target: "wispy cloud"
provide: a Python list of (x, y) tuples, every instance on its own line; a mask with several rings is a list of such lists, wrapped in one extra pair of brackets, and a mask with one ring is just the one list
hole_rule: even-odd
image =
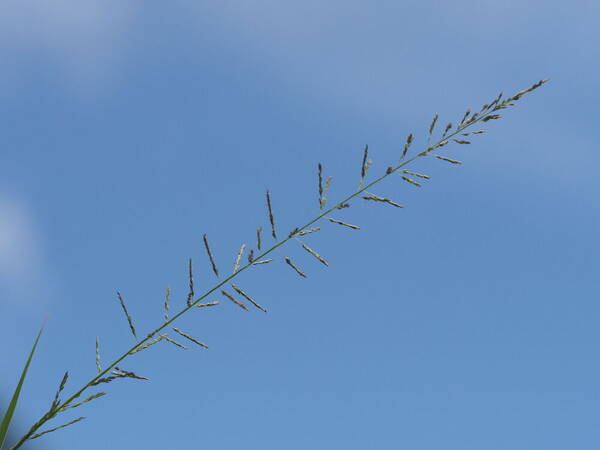
[(132, 3), (113, 0), (88, 0), (84, 2), (65, 0), (52, 0), (48, 1), (34, 0), (10, 0), (2, 3), (2, 10), (0, 14), (0, 54), (4, 57), (3, 72), (17, 82), (22, 73), (29, 70), (42, 71), (54, 71), (54, 76), (64, 79), (66, 86), (80, 90), (100, 90), (110, 79), (124, 54), (124, 40), (129, 22), (135, 9)]
[(8, 294), (2, 301), (6, 302), (8, 298), (14, 298), (22, 300), (30, 297), (43, 278), (41, 271), (42, 261), (39, 238), (36, 231), (33, 218), (23, 203), (17, 199), (0, 195), (0, 289)]

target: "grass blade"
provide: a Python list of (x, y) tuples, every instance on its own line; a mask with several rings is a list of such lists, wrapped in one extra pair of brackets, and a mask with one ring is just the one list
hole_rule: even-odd
[(14, 392), (11, 400), (2, 420), (0, 427), (0, 449), (2, 449), (4, 445), (9, 426), (16, 408), (19, 397), (27, 372), (41, 335), (43, 328), (43, 326), (38, 333), (26, 363), (23, 369), (17, 386)]

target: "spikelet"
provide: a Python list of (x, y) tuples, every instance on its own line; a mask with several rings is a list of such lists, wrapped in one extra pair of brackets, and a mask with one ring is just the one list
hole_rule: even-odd
[(188, 262), (188, 272), (189, 286), (189, 290), (187, 300), (187, 305), (188, 307), (192, 305), (193, 301), (194, 293), (194, 287), (193, 272), (192, 259), (190, 258)]
[(549, 79), (543, 79), (536, 83), (530, 87), (519, 92), (517, 94), (510, 98), (504, 101), (507, 103), (511, 101), (515, 101), (520, 99), (523, 95), (536, 89), (542, 85), (549, 81)]
[(148, 348), (164, 339), (164, 335), (160, 335), (157, 338), (147, 341), (143, 344), (137, 347), (128, 354), (134, 354), (138, 352)]
[(194, 305), (197, 307), (207, 307), (216, 306), (220, 304), (220, 302), (218, 301), (212, 301), (214, 302), (202, 303), (198, 303)]
[(486, 122), (492, 120), (496, 120), (501, 118), (501, 115), (499, 114), (492, 114), (494, 115), (489, 115), (483, 118), (482, 121), (482, 122)]
[(469, 109), (467, 109), (462, 119), (459, 124), (459, 128), (464, 123), (471, 112), (471, 110)]
[(301, 243), (302, 247), (309, 253), (317, 259), (323, 264), (326, 266), (328, 266), (329, 265), (325, 259), (323, 258), (316, 252), (305, 244), (303, 243)]
[(262, 311), (266, 313), (267, 311), (266, 309), (259, 304), (247, 294), (240, 288), (234, 284), (231, 284), (232, 288), (257, 308)]
[(449, 162), (453, 164), (462, 164), (462, 162), (460, 161), (449, 158), (439, 155), (435, 155), (436, 157), (437, 158), (444, 161)]
[(226, 290), (221, 290), (221, 293), (235, 304), (241, 308), (245, 310), (248, 310), (247, 306), (236, 299), (230, 294), (225, 291)]
[(161, 334), (160, 337), (170, 343), (184, 350), (188, 350), (186, 349), (188, 348), (178, 342), (169, 337), (165, 334)]
[(364, 180), (367, 173), (369, 167), (368, 154), (368, 145), (366, 145), (364, 149), (363, 157), (361, 167), (361, 174), (360, 181), (359, 185), (360, 185), (364, 184)]
[(421, 187), (422, 185), (418, 182), (410, 178), (405, 176), (401, 176), (402, 179), (407, 182), (417, 187)]
[(254, 250), (252, 249), (250, 249), (247, 259), (249, 264), (252, 264), (254, 260)]
[(28, 439), (32, 440), (38, 438), (44, 435), (55, 431), (66, 427), (85, 419), (85, 417), (80, 417), (78, 418), (73, 420), (60, 426), (35, 434)]
[(425, 156), (435, 149), (438, 148), (442, 147), (448, 144), (449, 141), (447, 140), (443, 140), (431, 146), (426, 149), (417, 155), (420, 156)]
[(131, 331), (133, 335), (137, 338), (135, 328), (133, 324), (132, 319), (128, 311), (123, 298), (119, 291), (118, 293), (117, 291), (117, 295), (120, 303), (128, 322)]
[(332, 181), (332, 177), (328, 176), (325, 183), (325, 187), (323, 193), (323, 194), (320, 199), (320, 210), (321, 210), (325, 207), (327, 200), (330, 187)]
[(413, 172), (409, 170), (403, 170), (403, 173), (420, 178), (425, 179), (429, 179), (431, 178), (427, 175), (422, 174)]
[(389, 204), (398, 208), (403, 208), (403, 206), (387, 198), (380, 197), (373, 194), (370, 194), (366, 196), (362, 196), (363, 199), (372, 201), (381, 202)]
[(265, 264), (272, 262), (274, 260), (269, 258), (270, 259), (267, 259), (256, 261), (252, 264), (254, 265), (258, 265)]
[(285, 257), (285, 262), (296, 271), (296, 273), (302, 277), (307, 278), (307, 275), (303, 272), (295, 265), (294, 264), (289, 257)]
[(169, 287), (167, 287), (165, 292), (164, 311), (164, 320), (167, 321), (169, 317), (170, 299), (170, 294), (171, 292)]
[(333, 223), (347, 227), (355, 230), (359, 230), (360, 228), (359, 226), (346, 223), (333, 218), (327, 217), (328, 220)]
[[(400, 159), (403, 159), (406, 155), (412, 143), (414, 138), (413, 134), (409, 134), (405, 143), (402, 154)], [(435, 125), (433, 122), (432, 125)]]
[(105, 383), (108, 383), (116, 379), (121, 377), (113, 376), (109, 376), (107, 377), (103, 377), (96, 380), (90, 383), (90, 386), (94, 386)]
[(495, 110), (496, 110), (497, 103), (498, 103), (502, 95), (502, 93), (501, 93), (498, 98), (497, 98), (493, 101), (489, 105), (486, 111), (484, 112), (486, 113), (490, 110), (494, 111)]
[(347, 208), (351, 206), (349, 203), (341, 203), (337, 205), (336, 205), (335, 209), (343, 209)]
[(466, 136), (473, 135), (482, 134), (486, 132), (483, 130), (479, 130), (477, 131), (468, 132), (464, 133), (461, 133), (462, 136)]
[(320, 227), (315, 227), (313, 228), (301, 231), (297, 234), (299, 234), (299, 236), (303, 236), (308, 234), (313, 233), (320, 230)]
[(218, 278), (219, 275), (218, 270), (208, 242), (207, 234), (203, 234), (203, 239), (206, 251), (213, 271)]
[(292, 237), (299, 232), (299, 228), (297, 227), (295, 228), (288, 234), (288, 238), (291, 238)]
[(261, 236), (263, 228), (260, 226), (258, 226), (256, 231), (257, 241), (257, 249), (260, 250), (261, 250)]
[(494, 99), (490, 105), (490, 107), (494, 106), (495, 107), (500, 101), (503, 95), (502, 91), (495, 100)]
[(428, 140), (430, 139), (440, 114), (436, 113), (433, 118), (428, 131)]
[(54, 411), (60, 402), (60, 398), (59, 397), (61, 392), (63, 391), (69, 376), (68, 370), (64, 375), (61, 381), (58, 389), (56, 393), (53, 401), (50, 408), (50, 411)]
[(446, 127), (442, 136), (442, 139), (446, 136), (447, 132), (452, 128), (453, 124), (451, 122), (449, 123), (448, 123)]
[(319, 202), (319, 206), (321, 210), (323, 202), (322, 200), (323, 196), (323, 183), (322, 170), (322, 166), (320, 162), (318, 165), (318, 182)]
[(246, 244), (242, 244), (239, 250), (234, 263), (233, 269), (233, 273), (235, 273), (238, 271), (241, 259), (246, 246)]
[(266, 193), (266, 197), (268, 210), (269, 220), (271, 227), (271, 232), (273, 239), (277, 239), (275, 227), (275, 222), (272, 210), (271, 198), (270, 197), (270, 193), (267, 189)]
[(467, 140), (457, 139), (452, 139), (455, 143), (462, 144), (471, 144), (471, 142)]
[(196, 344), (197, 345), (202, 347), (208, 349), (207, 345), (201, 342), (177, 328), (173, 327), (172, 328), (172, 329), (183, 337)]
[(98, 374), (99, 373), (102, 371), (102, 370), (100, 362), (100, 358), (99, 337), (96, 337), (95, 356), (95, 360)]

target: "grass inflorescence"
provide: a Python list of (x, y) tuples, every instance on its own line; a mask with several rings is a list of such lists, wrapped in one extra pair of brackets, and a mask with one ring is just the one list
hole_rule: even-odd
[[(135, 344), (103, 368), (100, 363), (100, 346), (98, 337), (96, 341), (96, 374), (67, 398), (61, 401), (60, 396), (67, 384), (68, 372), (62, 378), (49, 411), (45, 413), (10, 450), (17, 450), (27, 441), (73, 424), (85, 418), (80, 417), (57, 427), (42, 431), (37, 431), (58, 414), (104, 396), (106, 392), (97, 392), (78, 402), (82, 394), (95, 386), (121, 379), (147, 380), (147, 378), (119, 368), (123, 360), (160, 342), (165, 341), (183, 349), (187, 347), (167, 335), (165, 331), (169, 328), (182, 338), (202, 348), (209, 348), (204, 342), (171, 325), (177, 320), (192, 309), (219, 305), (219, 301), (203, 302), (207, 297), (220, 290), (222, 295), (245, 311), (250, 311), (244, 301), (264, 312), (268, 311), (243, 290), (231, 281), (241, 273), (255, 266), (282, 260), (266, 257), (293, 238), (299, 240), (301, 247), (325, 266), (330, 265), (323, 257), (305, 243), (300, 241), (299, 237), (309, 236), (322, 228), (315, 223), (330, 223), (358, 231), (361, 227), (329, 216), (333, 212), (343, 210), (350, 206), (350, 202), (360, 198), (375, 203), (385, 203), (400, 209), (404, 206), (395, 201), (371, 192), (380, 182), (396, 172), (403, 181), (415, 187), (422, 187), (424, 181), (431, 180), (428, 175), (410, 170), (406, 167), (431, 154), (438, 160), (455, 165), (463, 164), (454, 157), (439, 153), (452, 145), (471, 145), (470, 139), (482, 134), (485, 130), (464, 131), (476, 124), (481, 124), (502, 118), (500, 112), (512, 106), (526, 94), (538, 88), (549, 80), (544, 79), (510, 97), (504, 99), (501, 93), (475, 113), (468, 108), (459, 122), (449, 122), (443, 127), (440, 137), (430, 145), (440, 114), (435, 114), (427, 130), (425, 147), (409, 156), (416, 137), (411, 132), (407, 137), (396, 165), (388, 167), (382, 175), (367, 183), (367, 175), (372, 162), (369, 158), (369, 146), (365, 146), (361, 159), (359, 185), (358, 189), (330, 207), (325, 209), (332, 177), (324, 178), (322, 163), (317, 166), (317, 185), (319, 213), (304, 224), (295, 228), (285, 237), (278, 240), (270, 190), (266, 191), (266, 216), (271, 229), (271, 235), (276, 242), (268, 248), (263, 250), (262, 225), (256, 229), (256, 251), (250, 248), (246, 264), (241, 262), (246, 245), (242, 244), (234, 260), (233, 273), (219, 281), (198, 297), (194, 287), (192, 260), (188, 260), (188, 294), (185, 307), (175, 314), (170, 315), (170, 288), (166, 290), (162, 323), (140, 340), (121, 292), (116, 293), (131, 332), (137, 340)], [(210, 265), (215, 276), (219, 277), (219, 271), (206, 234), (203, 234), (203, 241)], [(307, 274), (296, 265), (288, 255), (281, 259), (301, 277), (306, 278)], [(226, 283), (230, 285), (240, 299), (224, 289)]]

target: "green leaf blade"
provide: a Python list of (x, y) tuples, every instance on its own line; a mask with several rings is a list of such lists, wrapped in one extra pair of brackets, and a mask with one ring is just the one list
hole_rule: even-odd
[(3, 448), (8, 431), (14, 412), (16, 408), (21, 390), (28, 370), (34, 353), (38, 344), (41, 335), (43, 330), (43, 326), (38, 333), (26, 363), (23, 369), (18, 383), (11, 400), (0, 425), (0, 449)]

